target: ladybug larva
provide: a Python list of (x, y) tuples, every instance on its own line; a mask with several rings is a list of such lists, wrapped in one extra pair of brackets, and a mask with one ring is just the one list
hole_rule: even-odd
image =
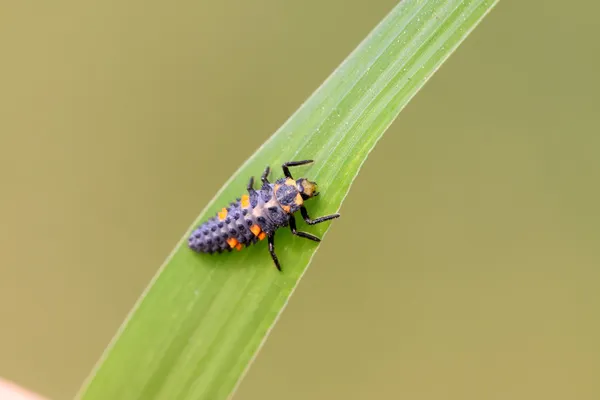
[(304, 201), (318, 195), (317, 184), (304, 178), (294, 179), (288, 168), (312, 163), (313, 159), (283, 163), (282, 167), (285, 178), (278, 179), (275, 183), (270, 183), (268, 179), (270, 169), (268, 165), (261, 177), (262, 186), (260, 190), (254, 190), (254, 177), (250, 178), (247, 188), (248, 192), (227, 207), (223, 208), (213, 217), (194, 230), (188, 240), (189, 247), (196, 252), (205, 253), (211, 253), (243, 249), (244, 245), (249, 246), (260, 240), (267, 238), (269, 251), (277, 269), (281, 271), (281, 267), (275, 252), (274, 243), (275, 232), (278, 228), (289, 226), (292, 234), (317, 242), (322, 239), (309, 233), (297, 231), (294, 213), (300, 210), (303, 218), (309, 226), (340, 217), (338, 213), (313, 219), (309, 217), (308, 212), (304, 205)]

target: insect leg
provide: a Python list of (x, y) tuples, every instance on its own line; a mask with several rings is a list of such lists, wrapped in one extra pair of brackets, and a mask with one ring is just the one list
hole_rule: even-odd
[(254, 183), (254, 177), (252, 176), (249, 181), (247, 187), (248, 192), (252, 193), (253, 192), (255, 191), (253, 187)]
[(301, 214), (307, 224), (312, 225), (317, 224), (322, 222), (340, 217), (338, 213), (321, 217), (314, 219), (314, 220), (309, 217), (307, 209), (303, 206), (300, 208)]
[(286, 177), (289, 178), (293, 179), (293, 178), (288, 168), (289, 167), (299, 166), (311, 163), (314, 161), (312, 160), (303, 160), (301, 161), (293, 161), (287, 162), (282, 165), (283, 172)]
[(295, 235), (301, 237), (317, 242), (321, 242), (321, 239), (316, 236), (312, 235), (312, 234), (296, 230), (296, 223), (294, 215), (290, 215), (289, 220), (289, 224), (291, 232)]
[(261, 182), (262, 180), (263, 184), (267, 184), (269, 183), (268, 178), (270, 172), (270, 168), (271, 167), (267, 166), (263, 173), (261, 177)]
[(269, 251), (274, 262), (278, 270), (281, 271), (281, 267), (274, 248), (274, 232), (268, 236), (268, 243)]

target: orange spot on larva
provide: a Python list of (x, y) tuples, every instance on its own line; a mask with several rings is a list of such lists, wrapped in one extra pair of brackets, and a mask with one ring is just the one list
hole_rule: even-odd
[(250, 227), (251, 232), (256, 236), (260, 236), (259, 235), (261, 232), (261, 227), (255, 224)]
[(296, 186), (296, 182), (293, 179), (287, 178), (285, 182), (285, 185), (294, 187)]
[(243, 244), (239, 243), (234, 247), (239, 251), (242, 250), (242, 245)]
[(295, 200), (294, 200), (296, 205), (301, 206), (303, 203), (303, 199), (300, 193), (298, 193), (295, 198)]
[(287, 205), (283, 205), (285, 206), (281, 206), (282, 208), (286, 213), (290, 213), (291, 209), (291, 207)]
[(241, 207), (244, 208), (248, 208), (250, 205), (249, 196), (246, 194), (245, 194), (241, 196)]
[(238, 241), (234, 238), (228, 238), (227, 241), (228, 245), (232, 248), (236, 247), (238, 245)]
[(258, 236), (259, 240), (263, 240), (266, 236), (267, 235), (263, 232), (261, 232)]
[(228, 214), (228, 212), (226, 208), (222, 208), (222, 210), (218, 213), (218, 217), (220, 221), (224, 221)]

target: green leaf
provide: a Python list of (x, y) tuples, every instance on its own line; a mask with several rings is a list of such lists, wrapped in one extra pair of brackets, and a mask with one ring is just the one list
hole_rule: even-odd
[[(187, 237), (193, 228), (243, 193), (249, 176), (260, 176), (266, 164), (273, 166), (272, 179), (281, 177), (281, 163), (290, 160), (315, 159), (314, 165), (294, 168), (294, 173), (318, 182), (321, 195), (306, 204), (312, 217), (333, 213), (338, 210), (368, 154), (400, 111), (494, 5), (497, 0), (404, 0), (393, 10), (308, 100), (233, 176), (204, 210), (165, 262), (116, 336), (79, 394), (80, 399), (170, 399), (225, 399), (230, 395), (269, 332), (317, 250), (317, 243), (292, 236), (286, 228), (276, 234), (276, 249), (283, 268), (282, 274), (276, 270), (267, 250), (265, 241), (242, 251), (212, 256), (193, 252), (187, 248)], [(305, 229), (322, 237), (328, 228), (337, 224), (334, 220)]]

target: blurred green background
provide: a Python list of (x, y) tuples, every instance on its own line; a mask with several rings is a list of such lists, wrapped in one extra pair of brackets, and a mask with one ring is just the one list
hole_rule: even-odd
[[(597, 119), (600, 50), (596, 17), (600, 4), (588, 2), (587, 12), (558, 0), (542, 2), (501, 2), (407, 107), (369, 158), (311, 267), (238, 392), (236, 399), (533, 399), (600, 399), (600, 210), (600, 138)], [(0, 15), (0, 183), (0, 375), (55, 399), (71, 398), (153, 275), (197, 214), (232, 173), (302, 103), (396, 3), (392, 0), (359, 2), (340, 0), (292, 2), (279, 0), (245, 2), (69, 1), (40, 2), (26, 0), (2, 4)]]

